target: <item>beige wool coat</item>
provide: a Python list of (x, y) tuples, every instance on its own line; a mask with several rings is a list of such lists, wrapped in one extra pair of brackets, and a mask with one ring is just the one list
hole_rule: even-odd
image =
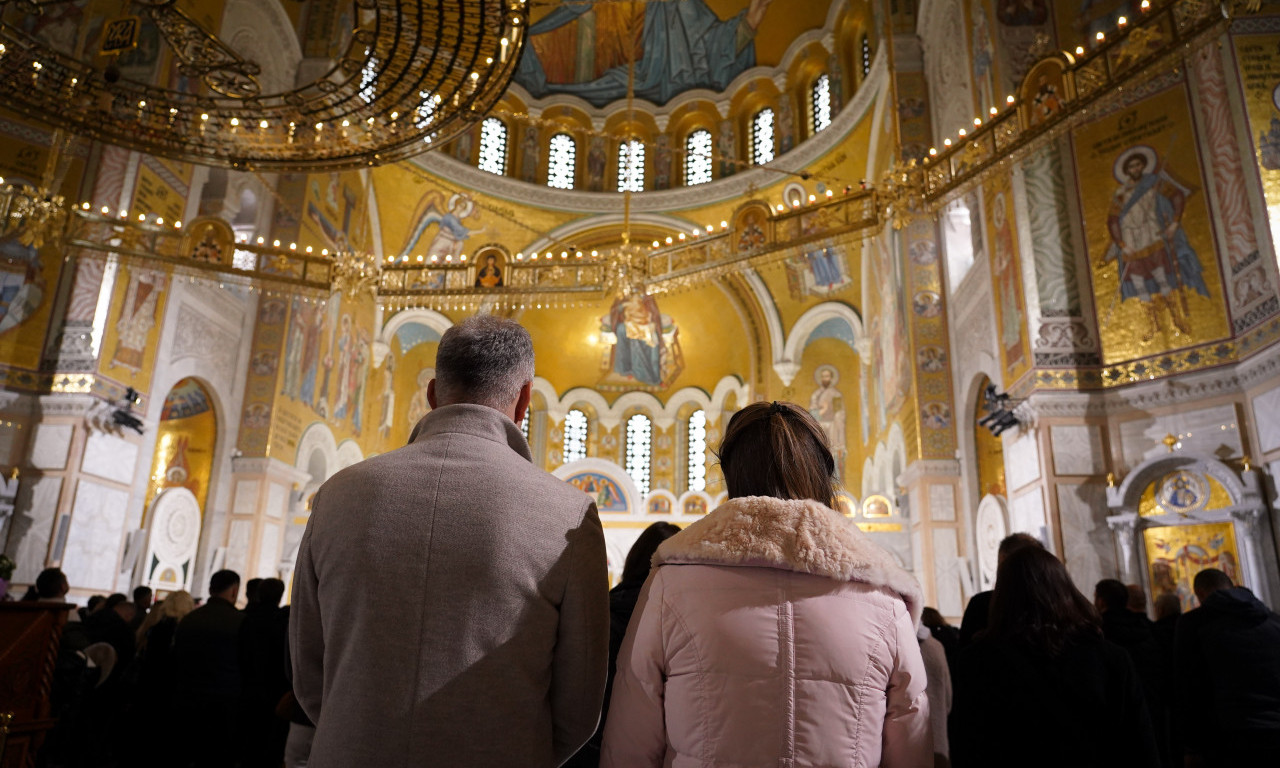
[(558, 766), (592, 735), (599, 717), (606, 675), (609, 627), (605, 544), (595, 504), (586, 495), (533, 466), (528, 446), (516, 425), (496, 409), (464, 404), (441, 407), (423, 418), (408, 446), (337, 472), (318, 492), (301, 544), (295, 575), (289, 631), (295, 694), (317, 729), (309, 764), (314, 768), (441, 766)]

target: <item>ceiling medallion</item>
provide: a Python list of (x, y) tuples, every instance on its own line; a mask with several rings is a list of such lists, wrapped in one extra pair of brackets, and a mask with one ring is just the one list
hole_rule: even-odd
[[(490, 109), (507, 87), (522, 47), (528, 11), (526, 0), (355, 0), (349, 42), (317, 80), (288, 91), (262, 94), (260, 63), (247, 59), (175, 5), (175, 0), (134, 0), (124, 3), (124, 15), (104, 21), (96, 39), (81, 33), (77, 42), (55, 46), (26, 21), (74, 0), (0, 0), (0, 94), (7, 106), (39, 122), (86, 137), (177, 160), (244, 169), (303, 170), (347, 168), (380, 164), (414, 155), (454, 136)], [(157, 86), (124, 76), (116, 59), (136, 47), (143, 25), (154, 25), (174, 60), (175, 81), (188, 83), (185, 89)]]

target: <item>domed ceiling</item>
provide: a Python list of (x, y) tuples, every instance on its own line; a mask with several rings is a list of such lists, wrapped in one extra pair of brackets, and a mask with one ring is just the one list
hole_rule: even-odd
[(641, 2), (566, 3), (548, 10), (533, 10), (528, 40), (513, 80), (536, 99), (563, 93), (578, 96), (597, 108), (627, 97), (628, 59), (635, 57), (635, 96), (661, 107), (685, 91), (695, 89), (724, 90), (740, 73), (757, 66), (778, 67), (789, 45), (804, 32), (823, 28), (832, 0), (652, 0)]

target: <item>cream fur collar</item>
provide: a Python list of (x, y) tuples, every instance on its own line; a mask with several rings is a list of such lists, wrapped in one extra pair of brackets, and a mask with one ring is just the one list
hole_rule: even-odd
[(896, 563), (892, 556), (838, 512), (812, 500), (784, 500), (771, 497), (743, 497), (729, 500), (710, 513), (660, 545), (653, 558), (653, 565), (672, 564), (703, 564), (770, 567), (883, 587), (899, 595), (906, 603), (914, 622), (918, 622), (923, 605), (921, 589), (915, 578)]

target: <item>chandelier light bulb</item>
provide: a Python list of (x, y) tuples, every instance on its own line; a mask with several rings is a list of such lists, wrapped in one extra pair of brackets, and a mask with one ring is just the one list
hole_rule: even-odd
[(174, 225), (175, 229), (181, 229), (182, 225), (182, 223), (179, 219), (179, 221), (175, 221)]
[(268, 128), (269, 122), (265, 119), (264, 119), (260, 121), (259, 126), (262, 130)]
[(281, 241), (277, 239), (273, 241), (273, 247), (279, 248), (281, 245)]
[(1096, 35), (1096, 39), (1101, 42), (1105, 40), (1105, 33), (1101, 31), (1099, 31)]
[(108, 206), (102, 206), (101, 211), (102, 215), (107, 215), (109, 214), (109, 210)]

